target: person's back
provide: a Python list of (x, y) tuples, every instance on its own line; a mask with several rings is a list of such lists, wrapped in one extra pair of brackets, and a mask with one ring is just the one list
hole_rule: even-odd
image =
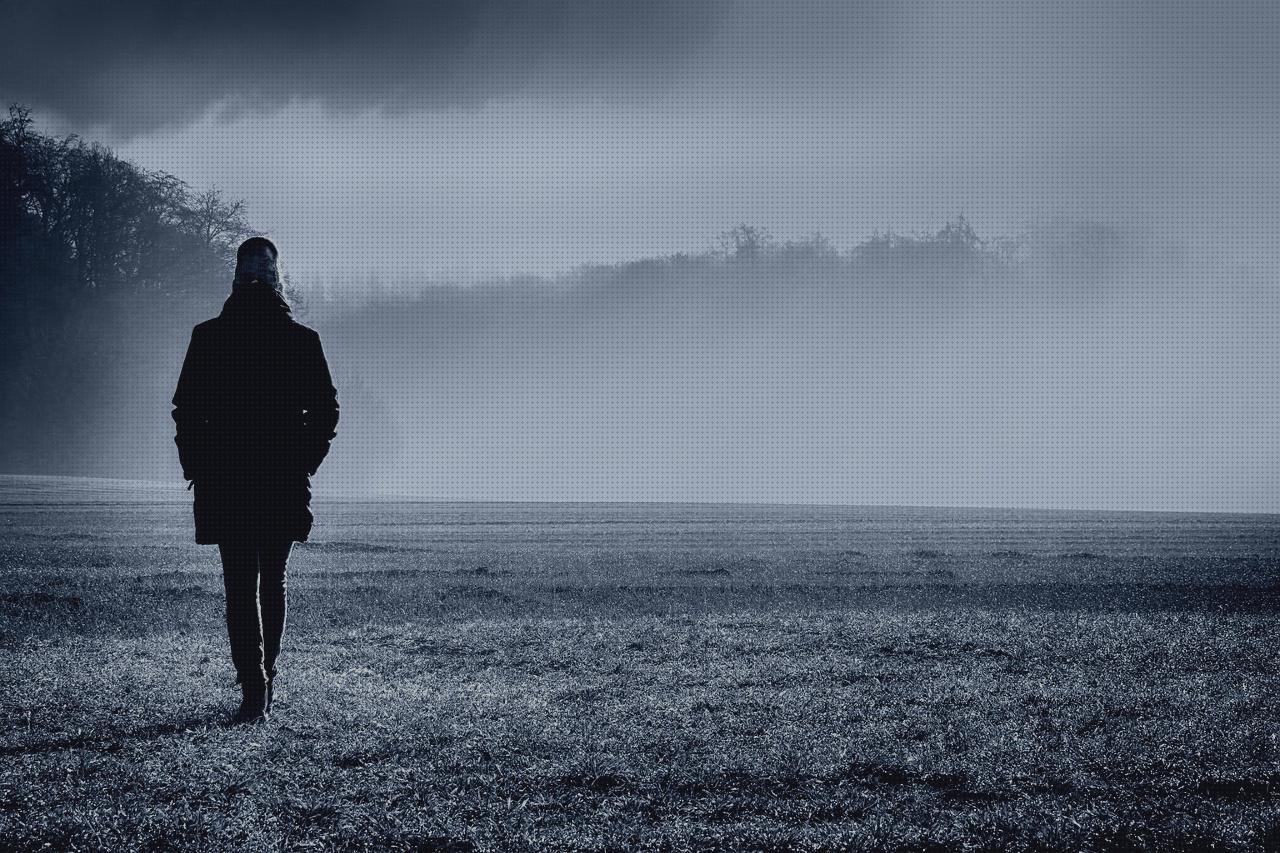
[[(220, 545), (227, 593), (227, 617), (234, 662), (246, 695), (238, 717), (246, 719), (264, 718), (269, 706), (285, 613), (285, 565), (293, 541), (306, 541), (312, 528), (310, 481), (327, 454), (339, 419), (336, 394), (317, 332), (295, 321), (281, 292), (276, 247), (264, 238), (253, 238), (241, 245), (233, 288), (220, 315), (195, 327), (173, 400), (179, 455), (185, 477), (193, 482), (196, 542)], [(257, 606), (259, 574), (262, 588), (261, 622)]]
[(188, 477), (196, 482), (196, 542), (209, 545), (253, 531), (286, 533), (295, 541), (306, 541), (312, 523), (307, 477), (314, 474), (327, 453), (337, 420), (337, 401), (317, 333), (271, 305), (270, 299), (244, 287), (229, 299), (222, 315), (197, 326), (193, 331), (190, 372), (184, 371), (174, 403), (191, 416), (184, 431), (180, 420), (178, 443)]

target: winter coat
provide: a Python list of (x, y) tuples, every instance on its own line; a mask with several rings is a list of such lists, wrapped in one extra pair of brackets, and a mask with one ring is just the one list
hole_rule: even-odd
[(172, 402), (178, 452), (185, 479), (193, 481), (196, 543), (213, 544), (248, 537), (270, 537), (306, 541), (312, 526), (310, 481), (328, 452), (338, 419), (338, 402), (318, 333), (294, 320), (286, 302), (271, 288), (254, 283), (234, 289), (219, 316), (195, 326)]

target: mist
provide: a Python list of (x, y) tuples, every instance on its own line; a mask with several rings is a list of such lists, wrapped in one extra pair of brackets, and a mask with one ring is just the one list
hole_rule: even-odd
[[(338, 438), (315, 487), (323, 495), (532, 500), (714, 500), (1276, 511), (1276, 248), (1280, 6), (1258, 2), (881, 2), (516, 3), (378, 3), (159, 8), (152, 0), (130, 0), (107, 11), (79, 0), (15, 9), (0, 52), (0, 90), (35, 106), (41, 124), (109, 143), (124, 161), (244, 205), (240, 226), (272, 235), (305, 300), (298, 314), (322, 333), (343, 406)], [(147, 283), (115, 302), (91, 354), (76, 336), (107, 308), (68, 308), (105, 289), (81, 271), (80, 237), (98, 242), (84, 216), (31, 218), (41, 203), (15, 182), (11, 217), (56, 243), (60, 265), (32, 271), (33, 244), (12, 235), (13, 276), (30, 277), (15, 304), (10, 386), (0, 461), (8, 470), (177, 479), (168, 402), (192, 325), (217, 313), (230, 276), (215, 268), (239, 229), (200, 249), (199, 277), (143, 257), (133, 219), (117, 229), (131, 266), (100, 250), (122, 283), (149, 269)], [(717, 234), (743, 220), (770, 226), (779, 240), (747, 251), (710, 251)], [(61, 288), (66, 298), (30, 321), (21, 313)], [(925, 233), (920, 240), (870, 238), (876, 229)], [(964, 212), (978, 234), (944, 229)], [(187, 257), (187, 231), (163, 257)], [(190, 216), (157, 215), (182, 232)], [(86, 195), (97, 216), (116, 210)]]
[[(1209, 264), (1156, 235), (1083, 223), (1051, 222), (1013, 241), (983, 243), (962, 219), (919, 239), (882, 236), (842, 252), (823, 240), (729, 244), (722, 250), (578, 270), (571, 275), (455, 285), (376, 282), (362, 295), (355, 286), (308, 294), (302, 320), (320, 330), (343, 408), (337, 441), (315, 485), (319, 496), (437, 500), (620, 501), (703, 501), (1264, 511), (1280, 509), (1275, 441), (1280, 405), (1275, 386), (1280, 299), (1258, 270)], [(165, 340), (154, 336), (123, 361), (108, 440), (93, 444), (102, 473), (177, 479), (167, 405), (187, 338), (180, 323)]]

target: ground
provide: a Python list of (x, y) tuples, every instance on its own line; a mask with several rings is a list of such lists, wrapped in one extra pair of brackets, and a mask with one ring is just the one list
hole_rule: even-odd
[(265, 726), (224, 726), (239, 700), (224, 630), (217, 549), (192, 544), (189, 507), (180, 497), (10, 491), (0, 511), (0, 701), (6, 723), (0, 743), (0, 849), (471, 850), (1257, 850), (1280, 849), (1280, 761), (1275, 570), (1280, 534), (1275, 517), (872, 508), (628, 505), (318, 504), (314, 541), (296, 546), (290, 565), (290, 616), (275, 711)]

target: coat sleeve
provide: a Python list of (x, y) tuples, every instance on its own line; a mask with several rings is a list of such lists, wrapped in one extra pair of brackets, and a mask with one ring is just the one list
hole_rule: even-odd
[(312, 331), (307, 336), (308, 353), (305, 362), (307, 366), (303, 382), (304, 429), (303, 448), (304, 466), (308, 475), (314, 475), (329, 452), (331, 442), (336, 435), (336, 426), (339, 419), (339, 406), (334, 385), (318, 334)]
[(172, 403), (174, 407), (171, 414), (176, 426), (175, 440), (185, 480), (201, 479), (207, 469), (210, 426), (208, 407), (209, 396), (208, 379), (208, 359), (204, 341), (197, 328), (193, 330)]

